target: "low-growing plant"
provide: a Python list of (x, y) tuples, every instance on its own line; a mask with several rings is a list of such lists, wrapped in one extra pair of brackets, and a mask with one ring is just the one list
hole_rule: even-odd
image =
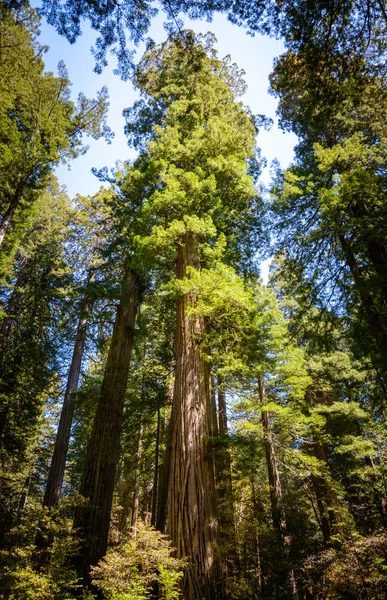
[(176, 600), (180, 597), (179, 590), (179, 583), (185, 561), (174, 558), (170, 540), (164, 535), (139, 520), (136, 529), (136, 535), (132, 534), (128, 542), (109, 550), (107, 554), (96, 567), (92, 567), (93, 584), (100, 589), (108, 600), (148, 600), (155, 589), (159, 589), (158, 596), (161, 600)]

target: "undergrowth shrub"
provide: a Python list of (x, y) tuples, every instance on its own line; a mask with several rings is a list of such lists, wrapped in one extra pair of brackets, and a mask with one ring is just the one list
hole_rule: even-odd
[(185, 562), (172, 557), (173, 549), (167, 537), (141, 521), (137, 522), (136, 535), (132, 535), (129, 541), (115, 548), (111, 548), (97, 566), (92, 568), (93, 584), (102, 591), (107, 600), (148, 600), (153, 594), (157, 592), (159, 600), (179, 600), (179, 584)]

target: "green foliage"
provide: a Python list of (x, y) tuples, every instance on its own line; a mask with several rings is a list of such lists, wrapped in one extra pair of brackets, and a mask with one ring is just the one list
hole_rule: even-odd
[(92, 568), (93, 583), (100, 589), (109, 600), (144, 600), (151, 597), (153, 586), (159, 585), (162, 600), (174, 600), (179, 598), (179, 582), (185, 562), (172, 557), (173, 549), (167, 537), (141, 521), (137, 521), (136, 534), (131, 536), (128, 542), (109, 550), (105, 558), (101, 560), (98, 566)]
[[(70, 600), (74, 598), (74, 591), (77, 581), (77, 576), (67, 564), (68, 557), (72, 555), (76, 547), (76, 541), (71, 535), (71, 519), (65, 514), (70, 509), (63, 504), (61, 516), (51, 510), (49, 511), (34, 507), (26, 510), (20, 523), (9, 533), (12, 541), (12, 549), (7, 551), (3, 550), (0, 554), (0, 560), (2, 575), (0, 590), (1, 597), (11, 600), (20, 600), (24, 599), (33, 600), (45, 599), (50, 600)], [(48, 563), (37, 569), (37, 558), (36, 549), (33, 543), (38, 523), (44, 527), (45, 534), (54, 539), (50, 549), (50, 559)]]
[[(82, 143), (83, 135), (89, 135), (97, 139), (103, 135), (108, 138), (110, 134), (105, 122), (107, 107), (107, 91), (104, 87), (95, 99), (89, 100), (81, 93), (76, 106), (70, 99), (70, 85), (64, 64), (60, 63), (58, 76), (45, 72), (42, 57), (44, 50), (37, 41), (39, 20), (35, 11), (27, 6), (15, 12), (5, 7), (3, 2), (1, 9), (0, 29), (2, 58), (0, 69), (0, 211), (3, 217), (2, 227), (6, 228), (5, 217), (9, 214), (10, 224), (1, 234), (5, 236), (5, 257), (12, 257), (18, 240), (23, 237), (26, 227), (34, 220), (35, 206), (54, 166), (60, 162), (66, 162), (88, 150)], [(6, 261), (0, 265), (1, 277), (7, 266)]]

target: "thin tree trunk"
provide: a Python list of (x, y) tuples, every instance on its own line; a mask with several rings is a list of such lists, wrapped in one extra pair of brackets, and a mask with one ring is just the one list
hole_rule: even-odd
[[(327, 547), (331, 546), (331, 536), (340, 532), (336, 511), (340, 503), (336, 493), (330, 481), (328, 473), (319, 475), (311, 474), (312, 487), (316, 498), (319, 517), (318, 521), (324, 541), (324, 545)], [(311, 447), (315, 458), (326, 467), (328, 466), (326, 451), (317, 434), (313, 431), (312, 440), (313, 443)], [(314, 402), (313, 393), (313, 388), (308, 388), (305, 393), (305, 399), (308, 406), (312, 407)]]
[(146, 525), (150, 525), (151, 523), (151, 513), (149, 510), (150, 505), (152, 500), (153, 486), (153, 481), (150, 481), (147, 486), (146, 485), (144, 490), (143, 509), (143, 520)]
[[(69, 373), (56, 437), (52, 459), (47, 481), (43, 503), (44, 507), (52, 507), (57, 505), (60, 497), (68, 451), (74, 408), (74, 393), (77, 391), (86, 337), (89, 314), (92, 307), (93, 301), (89, 294), (86, 291), (80, 307), (80, 314)], [(95, 271), (92, 271), (89, 277), (88, 283), (92, 283), (95, 279)]]
[(255, 565), (256, 563), (256, 572), (258, 592), (260, 596), (260, 598), (264, 598), (264, 579), (262, 571), (261, 547), (258, 524), (265, 522), (264, 513), (262, 503), (259, 499), (256, 492), (254, 482), (252, 479), (251, 481), (252, 499), (254, 515), (257, 524), (256, 527), (255, 548), (256, 556)]
[(158, 490), (159, 482), (159, 459), (160, 443), (161, 423), (160, 396), (158, 400), (157, 421), (155, 456), (154, 476), (153, 481), (152, 509), (151, 516), (151, 525), (156, 527), (157, 507)]
[(219, 431), (219, 435), (222, 441), (216, 445), (215, 460), (217, 503), (219, 526), (219, 542), (223, 558), (223, 564), (226, 577), (235, 573), (238, 569), (238, 558), (236, 538), (234, 502), (232, 481), (231, 460), (228, 444), (228, 428), (226, 395), (224, 390), (222, 378), (218, 374), (217, 381), (218, 415)]
[[(185, 557), (191, 562), (184, 579), (184, 600), (195, 600), (204, 598), (208, 600), (220, 600), (223, 596), (220, 573), (220, 566), (216, 548), (217, 532), (217, 520), (215, 512), (215, 494), (214, 469), (209, 444), (209, 433), (211, 429), (211, 406), (209, 384), (210, 373), (208, 364), (200, 347), (201, 338), (204, 333), (204, 318), (189, 315), (189, 308), (195, 304), (195, 298), (185, 294), (177, 300), (176, 359), (174, 402), (172, 418), (172, 440), (171, 475), (169, 506), (169, 521), (170, 535), (178, 557)], [(200, 269), (198, 253), (194, 237), (188, 233), (184, 244), (178, 245), (177, 277), (182, 280), (186, 275), (188, 266)]]
[[(268, 472), (270, 496), (273, 525), (279, 536), (280, 543), (283, 549), (284, 557), (286, 563), (288, 560), (291, 542), (291, 539), (287, 532), (286, 514), (284, 510), (282, 488), (277, 466), (276, 454), (270, 427), (270, 416), (266, 408), (267, 403), (263, 377), (259, 377), (258, 382), (259, 394), (263, 432), (263, 436)], [(293, 570), (289, 570), (288, 566), (285, 563), (284, 574), (286, 578), (294, 596), (296, 596), (297, 592), (294, 574)]]
[(379, 230), (372, 225), (372, 215), (369, 209), (362, 200), (356, 200), (351, 205), (352, 212), (354, 216), (359, 222), (362, 228), (366, 227), (366, 236), (362, 231), (361, 234), (362, 238), (364, 239), (368, 254), (372, 264), (379, 279), (380, 289), (383, 294), (384, 300), (386, 303), (387, 279), (387, 252), (386, 241), (385, 239), (381, 240)]
[[(321, 529), (325, 546), (329, 547), (331, 544), (331, 536), (340, 533), (341, 529), (338, 522), (336, 511), (340, 503), (336, 493), (330, 482), (328, 477), (311, 475), (312, 482), (316, 497), (321, 523)], [(328, 463), (325, 448), (314, 435), (313, 440), (313, 450), (314, 456), (326, 466)]]
[(268, 471), (270, 494), (272, 518), (274, 527), (283, 541), (286, 537), (286, 520), (283, 508), (282, 493), (282, 489), (278, 471), (274, 445), (270, 427), (270, 417), (269, 412), (265, 409), (267, 402), (263, 379), (261, 376), (258, 381), (259, 389), (259, 393), (263, 431), (263, 437)]
[[(19, 272), (14, 290), (7, 303), (6, 314), (0, 322), (0, 372), (4, 376), (7, 366), (7, 346), (12, 344), (11, 335), (12, 337), (13, 326), (23, 314), (22, 303), (22, 295), (21, 290), (28, 280), (28, 268), (22, 268)], [(8, 416), (9, 408), (8, 401), (3, 400), (9, 395), (9, 386), (4, 386), (2, 396), (2, 402), (0, 408), (0, 444), (2, 439)], [(22, 267), (28, 266), (28, 261)]]
[(90, 585), (90, 565), (96, 565), (106, 552), (116, 471), (120, 453), (120, 441), (125, 397), (134, 337), (134, 327), (140, 299), (140, 284), (138, 276), (132, 272), (130, 265), (127, 263), (123, 280), (121, 297), (115, 322), (98, 405), (87, 453), (79, 494), (85, 498), (86, 504), (75, 509), (74, 530), (80, 538), (80, 550), (74, 558), (73, 563), (85, 585)]
[(133, 495), (132, 507), (131, 528), (133, 537), (136, 537), (136, 529), (138, 517), (139, 509), (139, 503), (140, 481), (141, 468), (142, 454), (143, 442), (142, 438), (143, 432), (143, 424), (141, 420), (139, 431), (138, 443), (136, 457), (135, 481), (135, 485)]
[(156, 525), (156, 529), (163, 533), (166, 533), (166, 526), (168, 510), (170, 487), (171, 468), (172, 446), (172, 432), (171, 425), (173, 417), (173, 409), (172, 411), (170, 422), (167, 428), (167, 435), (166, 446), (162, 465), (160, 469), (158, 490), (157, 497)]
[[(373, 486), (374, 490), (374, 496), (376, 505), (381, 518), (382, 523), (383, 527), (387, 528), (387, 504), (386, 497), (377, 487), (377, 481), (375, 481)], [(365, 458), (365, 463), (371, 468), (376, 476), (375, 468), (375, 464), (373, 459), (371, 455), (367, 455), (363, 458)], [(374, 476), (373, 479), (377, 479)]]
[[(219, 437), (218, 411), (216, 401), (216, 390), (214, 378), (212, 374), (210, 382), (211, 384), (210, 390), (211, 400), (211, 428), (210, 435), (214, 437)], [(215, 467), (215, 474), (216, 472), (216, 465)]]
[[(77, 391), (86, 336), (88, 318), (92, 303), (90, 296), (86, 293), (81, 303), (80, 313), (72, 358), (69, 371), (58, 428), (55, 441), (53, 454), (48, 475), (43, 502), (43, 507), (52, 508), (58, 505), (61, 493), (69, 445), (74, 408), (74, 393)], [(41, 521), (35, 537), (35, 544), (36, 548), (35, 559), (36, 567), (38, 571), (50, 562), (50, 553), (49, 549), (53, 542), (53, 534), (48, 532)], [(89, 283), (93, 280), (95, 275), (94, 271), (89, 278)]]
[(383, 364), (384, 372), (387, 373), (387, 332), (384, 323), (377, 306), (375, 304), (374, 299), (370, 292), (366, 281), (365, 281), (360, 268), (351, 248), (350, 242), (344, 234), (339, 234), (339, 239), (348, 265), (350, 269), (363, 307), (367, 316), (370, 326), (371, 332), (374, 338), (378, 348), (380, 357)]

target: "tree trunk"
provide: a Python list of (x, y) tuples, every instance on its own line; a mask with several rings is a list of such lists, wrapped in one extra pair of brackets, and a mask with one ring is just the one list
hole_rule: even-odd
[(278, 533), (280, 544), (283, 550), (284, 566), (279, 568), (280, 575), (282, 575), (287, 582), (294, 596), (298, 595), (293, 570), (289, 569), (288, 561), (291, 542), (291, 538), (287, 531), (286, 515), (284, 510), (282, 488), (277, 466), (276, 454), (270, 427), (270, 416), (266, 408), (267, 403), (263, 377), (259, 377), (258, 382), (259, 394), (263, 432), (263, 436), (268, 472), (272, 518), (274, 528)]
[[(28, 261), (24, 261), (23, 267), (19, 272), (13, 291), (7, 303), (6, 314), (2, 319), (0, 323), (0, 371), (3, 377), (7, 369), (8, 356), (7, 350), (9, 345), (12, 345), (11, 337), (13, 332), (14, 325), (24, 312), (24, 308), (22, 304), (23, 293), (21, 291), (28, 280)], [(1, 443), (5, 427), (6, 427), (9, 409), (9, 400), (4, 399), (10, 396), (10, 386), (3, 384), (1, 392), (2, 399), (0, 409), (0, 443)]]
[(172, 404), (169, 420), (166, 419), (161, 422), (162, 436), (165, 440), (165, 449), (162, 463), (159, 469), (157, 499), (156, 516), (155, 525), (156, 529), (163, 533), (166, 533), (166, 527), (168, 511), (170, 485), (171, 463), (172, 431), (171, 424), (173, 420), (173, 406), (174, 386), (171, 382), (166, 390), (168, 402), (168, 405)]
[[(44, 507), (52, 507), (57, 505), (60, 497), (68, 451), (74, 408), (74, 393), (77, 391), (86, 337), (88, 319), (93, 301), (86, 291), (80, 307), (80, 314), (69, 373), (55, 442), (53, 454), (47, 481), (43, 503)], [(95, 271), (90, 274), (88, 283), (92, 283), (95, 279)]]
[(278, 471), (274, 445), (270, 428), (270, 416), (265, 407), (267, 403), (263, 379), (261, 376), (258, 381), (259, 389), (259, 395), (260, 401), (264, 443), (268, 473), (270, 493), (271, 508), (273, 525), (282, 540), (286, 539), (286, 520), (283, 508), (282, 495), (282, 489)]
[[(312, 475), (312, 482), (316, 497), (321, 523), (321, 529), (325, 546), (331, 546), (331, 536), (340, 534), (341, 528), (339, 523), (341, 519), (337, 516), (337, 510), (340, 504), (337, 494), (329, 480), (329, 476), (318, 476)], [(325, 449), (321, 442), (314, 436), (313, 439), (313, 455), (327, 467), (328, 463)]]
[(345, 256), (347, 264), (350, 269), (363, 307), (369, 321), (371, 332), (377, 345), (385, 374), (387, 373), (387, 333), (384, 322), (376, 305), (373, 297), (366, 282), (356, 259), (352, 251), (350, 243), (344, 234), (339, 234), (339, 240)]
[(152, 507), (151, 518), (151, 525), (155, 527), (156, 526), (157, 508), (158, 491), (159, 483), (159, 458), (160, 444), (161, 422), (160, 399), (158, 397), (157, 423), (156, 437), (155, 446), (155, 461), (153, 483)]
[(90, 584), (90, 565), (96, 565), (106, 552), (116, 471), (120, 453), (120, 438), (122, 425), (125, 395), (133, 345), (135, 320), (140, 300), (140, 284), (138, 276), (131, 271), (130, 264), (127, 263), (123, 280), (121, 297), (115, 322), (98, 405), (87, 453), (79, 494), (84, 497), (86, 504), (75, 509), (74, 530), (81, 540), (79, 552), (72, 560), (85, 586)]
[(259, 533), (259, 524), (264, 523), (265, 519), (262, 503), (257, 495), (253, 479), (252, 478), (251, 484), (253, 511), (256, 523), (255, 546), (255, 561), (256, 569), (255, 571), (257, 583), (257, 591), (260, 598), (265, 598), (265, 592), (264, 579), (262, 571), (261, 544)]
[[(77, 391), (85, 343), (88, 318), (92, 305), (92, 298), (85, 292), (80, 308), (80, 313), (72, 358), (69, 371), (58, 428), (55, 441), (53, 454), (48, 475), (43, 502), (43, 507), (52, 508), (58, 505), (61, 493), (67, 457), (74, 411), (74, 395)], [(53, 534), (45, 529), (41, 522), (35, 537), (36, 552), (35, 557), (36, 569), (40, 569), (50, 562), (50, 553), (49, 549), (54, 540)], [(95, 278), (94, 270), (89, 276), (88, 283), (92, 283)]]
[[(217, 522), (215, 511), (215, 487), (213, 465), (209, 444), (209, 434), (211, 427), (211, 408), (209, 384), (210, 370), (200, 346), (201, 339), (204, 333), (204, 320), (200, 317), (189, 315), (189, 308), (195, 305), (195, 298), (185, 294), (177, 300), (176, 361), (173, 415), (171, 419), (172, 433), (171, 477), (169, 501), (169, 521), (170, 535), (178, 557), (186, 557), (190, 562), (183, 583), (185, 600), (220, 600), (223, 596), (220, 573), (220, 566), (216, 548)], [(185, 278), (188, 266), (198, 269), (200, 267), (197, 248), (194, 237), (188, 234), (184, 244), (179, 244), (178, 250), (177, 275), (179, 279)]]
[(166, 533), (166, 526), (168, 510), (170, 487), (171, 466), (172, 448), (172, 429), (171, 431), (172, 414), (171, 417), (170, 422), (167, 428), (167, 435), (166, 446), (162, 465), (159, 472), (159, 480), (157, 496), (157, 502), (156, 519), (155, 523), (156, 529), (163, 533)]
[(219, 435), (222, 441), (217, 444), (215, 454), (215, 465), (216, 481), (217, 503), (219, 526), (219, 543), (223, 559), (224, 577), (237, 573), (239, 563), (237, 549), (235, 524), (234, 513), (235, 515), (231, 467), (231, 459), (228, 444), (228, 433), (227, 410), (226, 395), (223, 386), (222, 378), (218, 374), (217, 381), (218, 419)]
[(0, 249), (4, 241), (5, 236), (10, 225), (12, 221), (14, 214), (19, 203), (24, 189), (25, 183), (24, 181), (20, 181), (16, 189), (12, 199), (4, 216), (1, 223), (0, 228)]
[(368, 254), (371, 262), (379, 279), (378, 286), (383, 295), (384, 302), (386, 302), (387, 282), (387, 252), (386, 241), (380, 234), (380, 229), (372, 225), (372, 214), (364, 201), (358, 199), (351, 203), (351, 209), (354, 216), (360, 224), (360, 230), (366, 228), (366, 235), (361, 231), (361, 236), (365, 241)]
[(141, 421), (139, 432), (138, 442), (136, 458), (135, 481), (135, 485), (133, 495), (132, 507), (131, 528), (133, 537), (136, 537), (136, 529), (138, 517), (139, 509), (139, 503), (140, 481), (141, 468), (142, 452), (142, 446), (143, 424)]

